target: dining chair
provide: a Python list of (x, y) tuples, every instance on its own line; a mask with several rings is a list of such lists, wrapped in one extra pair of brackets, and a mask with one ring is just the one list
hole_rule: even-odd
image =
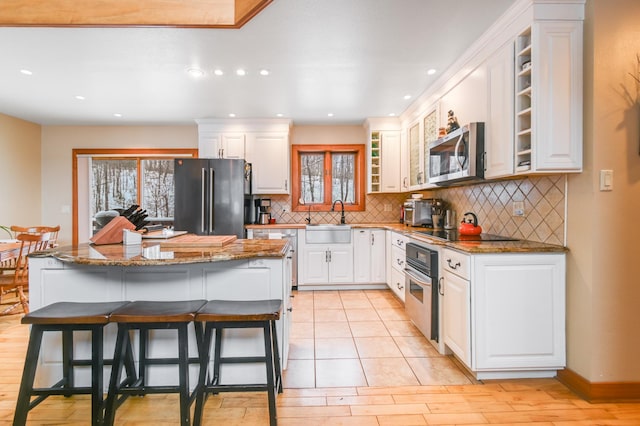
[(10, 228), (11, 230), (16, 236), (23, 233), (33, 234), (37, 234), (50, 233), (49, 247), (56, 247), (57, 243), (58, 234), (60, 230), (60, 225), (54, 226), (38, 226), (24, 227), (13, 225)]
[(21, 305), (25, 313), (28, 313), (28, 299), (25, 293), (25, 287), (28, 291), (28, 255), (33, 252), (45, 250), (50, 247), (52, 236), (55, 237), (54, 232), (38, 233), (19, 233), (16, 238), (20, 243), (20, 247), (15, 262), (15, 270), (13, 274), (4, 274), (0, 275), (0, 295), (4, 295), (11, 292), (15, 292), (19, 300), (0, 312), (0, 315), (6, 315), (14, 313), (14, 310)]

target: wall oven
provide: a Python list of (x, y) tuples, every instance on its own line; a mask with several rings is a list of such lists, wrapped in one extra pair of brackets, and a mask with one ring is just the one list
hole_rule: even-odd
[(438, 309), (438, 255), (437, 251), (415, 243), (407, 243), (406, 248), (405, 291), (405, 309), (409, 317), (420, 331), (428, 338), (437, 342), (439, 338)]
[(445, 136), (434, 141), (429, 144), (429, 184), (446, 185), (462, 181), (484, 179), (484, 122), (474, 122), (461, 127)]

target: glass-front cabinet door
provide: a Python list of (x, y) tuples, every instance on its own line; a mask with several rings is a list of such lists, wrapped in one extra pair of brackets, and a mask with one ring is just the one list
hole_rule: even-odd
[(409, 128), (408, 142), (409, 146), (409, 169), (410, 187), (415, 187), (424, 183), (424, 175), (422, 172), (420, 165), (420, 153), (421, 149), (420, 138), (419, 123), (417, 123)]
[(423, 160), (423, 183), (428, 183), (430, 154), (429, 151), (429, 147), (430, 143), (438, 139), (438, 123), (437, 108), (435, 108), (425, 116), (423, 121), (424, 131), (424, 142), (422, 146), (423, 152), (422, 158)]

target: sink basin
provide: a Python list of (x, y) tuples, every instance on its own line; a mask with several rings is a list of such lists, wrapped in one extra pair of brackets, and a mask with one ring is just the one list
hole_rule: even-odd
[(346, 224), (312, 224), (306, 225), (305, 242), (308, 244), (349, 244), (351, 241), (351, 226)]

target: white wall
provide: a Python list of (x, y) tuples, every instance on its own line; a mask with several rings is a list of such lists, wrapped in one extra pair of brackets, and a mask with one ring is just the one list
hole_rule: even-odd
[[(23, 226), (46, 225), (57, 225), (53, 222), (42, 222), (41, 217), (41, 152), (40, 147), (41, 129), (39, 125), (6, 115), (0, 114), (0, 225), (7, 226), (16, 225)], [(10, 237), (5, 232), (0, 231), (0, 239)]]
[(42, 219), (48, 223), (56, 223), (62, 225), (59, 240), (61, 244), (71, 243), (72, 234), (72, 149), (129, 148), (198, 148), (197, 127), (195, 123), (191, 126), (42, 126)]

